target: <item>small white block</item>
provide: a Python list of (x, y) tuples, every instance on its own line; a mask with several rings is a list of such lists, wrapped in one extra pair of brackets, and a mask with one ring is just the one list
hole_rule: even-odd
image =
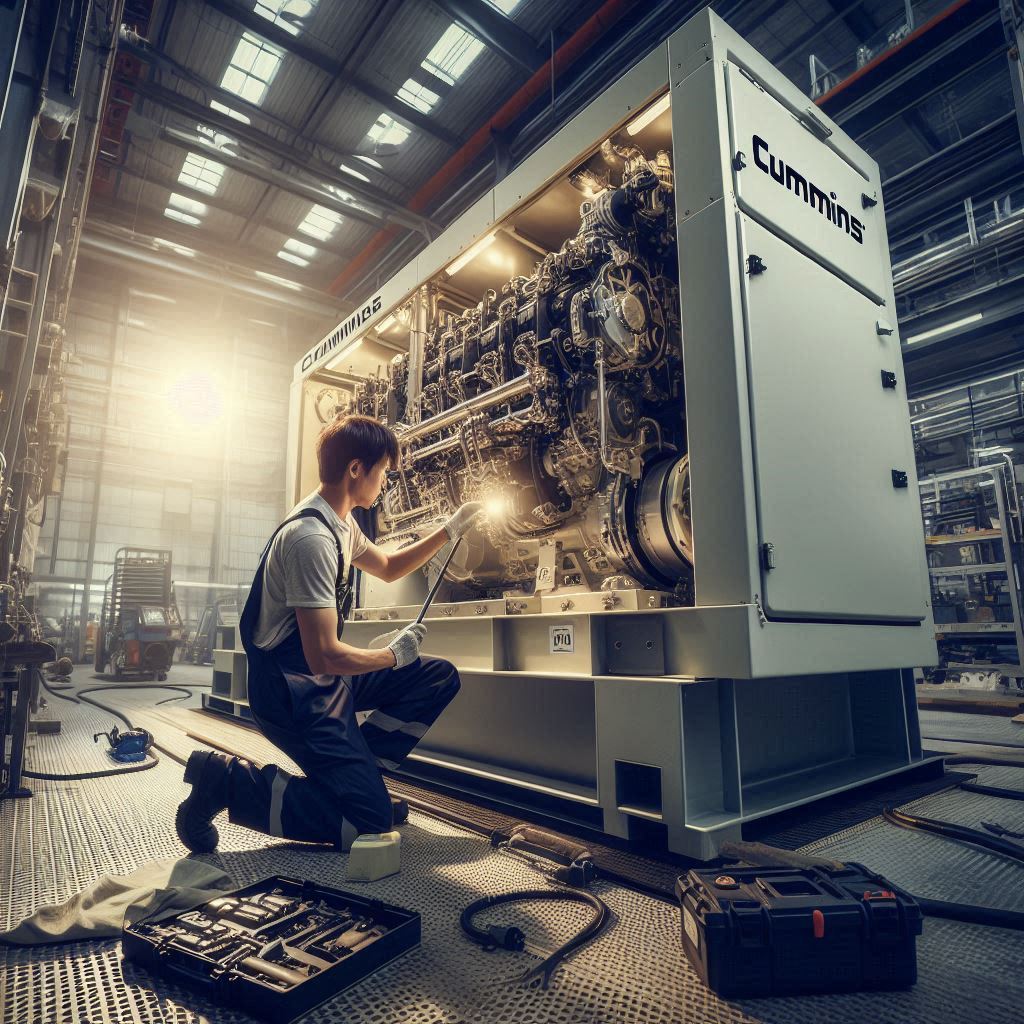
[(395, 830), (387, 833), (359, 835), (353, 842), (348, 857), (346, 880), (371, 882), (400, 872), (401, 834)]

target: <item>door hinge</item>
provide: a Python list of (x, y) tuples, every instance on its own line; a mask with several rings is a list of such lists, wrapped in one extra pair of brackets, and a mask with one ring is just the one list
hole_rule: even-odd
[(744, 169), (747, 165), (746, 164), (745, 154), (741, 151), (737, 151), (732, 161), (733, 169), (737, 171)]
[(760, 628), (765, 628), (767, 624), (768, 620), (763, 608), (758, 594), (754, 594), (754, 603), (759, 622)]
[(776, 568), (776, 558), (774, 544), (769, 542), (764, 542), (761, 547), (761, 560), (762, 568), (767, 571)]

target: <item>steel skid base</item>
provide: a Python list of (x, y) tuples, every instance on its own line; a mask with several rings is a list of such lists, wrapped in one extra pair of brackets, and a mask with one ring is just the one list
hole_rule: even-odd
[[(462, 690), (403, 767), (406, 773), (478, 793), (500, 793), (624, 839), (664, 840), (669, 850), (702, 860), (716, 856), (720, 842), (740, 838), (743, 823), (919, 766), (923, 762), (912, 675), (908, 669), (877, 667), (893, 628), (762, 622), (755, 607), (653, 609), (554, 615), (479, 615), (471, 605), (444, 609), (429, 619), (425, 653), (449, 659), (461, 670)], [(348, 623), (345, 641), (361, 646), (382, 630), (380, 620)], [(775, 650), (780, 663), (803, 664), (802, 672), (749, 678), (749, 665), (771, 666)], [(837, 655), (855, 671), (814, 673), (812, 665), (833, 663)]]

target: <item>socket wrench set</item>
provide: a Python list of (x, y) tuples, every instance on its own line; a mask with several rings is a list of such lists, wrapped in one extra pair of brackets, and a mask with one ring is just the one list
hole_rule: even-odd
[(165, 977), (202, 992), (213, 1000), (276, 1023), (289, 1021), (360, 980), (420, 943), (421, 921), (418, 913), (307, 881), (275, 875), (211, 901), (198, 908), (158, 922), (141, 922), (124, 926), (122, 947), (125, 957)]

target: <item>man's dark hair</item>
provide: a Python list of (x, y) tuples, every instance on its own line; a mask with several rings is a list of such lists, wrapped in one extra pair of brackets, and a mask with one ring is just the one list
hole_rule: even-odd
[(397, 466), (399, 459), (399, 447), (397, 437), (390, 428), (369, 416), (353, 415), (341, 415), (324, 427), (318, 437), (316, 447), (320, 481), (326, 484), (336, 484), (342, 480), (350, 463), (357, 459), (367, 471), (387, 456), (391, 469)]

